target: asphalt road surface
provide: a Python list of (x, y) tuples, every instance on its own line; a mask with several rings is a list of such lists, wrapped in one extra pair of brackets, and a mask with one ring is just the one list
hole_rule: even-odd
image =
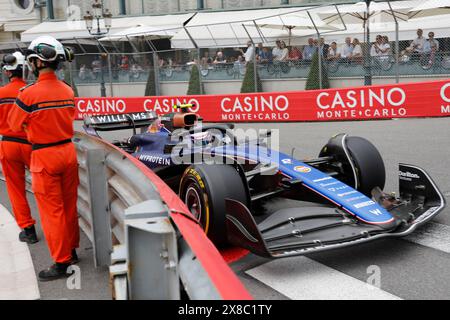
[[(359, 246), (305, 256), (270, 261), (250, 254), (231, 265), (254, 298), (261, 299), (450, 299), (450, 210), (448, 206), (439, 216), (408, 238), (382, 240)], [(278, 129), (280, 133), (280, 150), (289, 154), (292, 148), (296, 147), (295, 156), (300, 159), (317, 156), (321, 148), (332, 135), (343, 132), (368, 138), (378, 148), (384, 159), (387, 173), (386, 191), (398, 191), (398, 162), (415, 164), (426, 169), (440, 188), (448, 203), (450, 199), (450, 172), (448, 168), (450, 156), (450, 118), (314, 123), (290, 123), (246, 124), (236, 126), (243, 128), (263, 128)], [(81, 250), (82, 290), (68, 290), (64, 281), (40, 284), (42, 299), (106, 299), (110, 297), (107, 270), (95, 270), (91, 259), (92, 251), (88, 239), (83, 235)], [(45, 244), (41, 242), (30, 249), (37, 270), (47, 266), (50, 260)], [(109, 140), (127, 137), (128, 133), (108, 133), (103, 136)], [(284, 200), (279, 203), (275, 200), (273, 205), (296, 205), (295, 202), (288, 203)], [(1, 200), (5, 199), (4, 185), (0, 185)], [(77, 130), (82, 127), (77, 123)]]
[[(74, 281), (67, 283), (67, 279), (62, 279), (49, 282), (38, 282), (40, 294), (42, 300), (80, 300), (84, 299), (93, 300), (98, 300), (111, 299), (111, 295), (109, 287), (109, 276), (107, 268), (95, 269), (92, 256), (92, 247), (90, 242), (83, 232), (80, 233), (80, 247), (77, 251), (80, 261), (77, 265), (79, 266), (81, 279), (79, 288)], [(37, 222), (37, 230), (39, 242), (29, 246), (30, 251), (37, 277), (39, 271), (47, 268), (53, 263), (51, 258), (41, 229), (39, 216), (35, 201), (32, 194), (28, 194), (28, 199), (31, 206), (32, 214)], [(7, 209), (11, 211), (10, 203), (6, 192), (5, 183), (0, 180), (0, 201)]]

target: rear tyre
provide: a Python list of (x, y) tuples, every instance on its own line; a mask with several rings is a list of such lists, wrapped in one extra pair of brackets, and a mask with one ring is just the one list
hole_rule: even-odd
[(244, 184), (237, 170), (233, 166), (217, 164), (219, 165), (194, 165), (187, 168), (184, 173), (181, 180), (179, 193), (181, 198), (186, 204), (190, 211), (201, 225), (207, 235), (214, 244), (218, 246), (225, 245), (227, 241), (225, 199), (227, 198), (239, 201), (248, 206), (249, 202)]

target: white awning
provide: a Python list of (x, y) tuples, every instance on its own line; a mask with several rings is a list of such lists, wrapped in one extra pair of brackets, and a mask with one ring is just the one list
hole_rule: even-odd
[[(246, 46), (247, 41), (251, 38), (255, 42), (271, 43), (278, 39), (288, 39), (289, 33), (287, 29), (283, 28), (259, 28), (259, 24), (276, 20), (280, 17), (286, 17), (290, 14), (308, 18), (306, 11), (314, 7), (290, 7), (285, 8), (250, 10), (219, 12), (198, 12), (186, 26), (187, 32), (183, 29), (175, 35), (171, 40), (172, 48), (194, 48), (193, 39), (199, 47), (233, 47)], [(311, 30), (292, 30), (292, 36), (311, 34), (315, 33), (312, 22), (310, 24)], [(319, 22), (320, 19), (315, 14), (315, 22)]]
[(410, 10), (409, 14), (411, 18), (417, 18), (422, 17), (439, 15), (446, 14), (450, 13), (450, 0), (429, 0), (422, 3)]
[[(431, 31), (435, 32), (435, 38), (444, 38), (448, 37), (448, 31), (450, 28), (450, 14), (431, 17), (419, 18), (407, 21), (399, 21), (399, 41), (408, 40), (412, 40), (417, 37), (417, 29), (422, 29), (426, 32)], [(334, 41), (338, 43), (344, 43), (346, 37), (357, 38), (362, 42), (365, 42), (364, 35), (364, 29), (362, 24), (354, 24), (350, 25), (347, 25), (347, 30), (343, 31), (335, 32), (324, 35), (324, 37), (327, 43)], [(371, 41), (374, 41), (376, 34), (387, 35), (390, 41), (395, 41), (395, 24), (391, 22), (392, 23), (373, 23), (370, 25)]]
[[(379, 2), (371, 1), (369, 8), (369, 19), (374, 22), (393, 22), (392, 14), (394, 14), (400, 19), (407, 19), (408, 11), (424, 1), (422, 0), (408, 0), (404, 1)], [(351, 4), (338, 5), (339, 12), (346, 23), (352, 24), (353, 23), (359, 23), (367, 18), (366, 11), (367, 13), (367, 7), (366, 2), (363, 1)], [(340, 17), (336, 14), (336, 10), (332, 7), (329, 8), (325, 8), (318, 14), (323, 18), (325, 22), (331, 23), (335, 22), (340, 23)]]
[[(29, 42), (41, 35), (50, 35), (60, 40), (78, 38), (93, 38), (86, 29), (85, 21), (47, 21), (29, 29), (21, 34), (21, 40), (25, 42)], [(113, 18), (111, 27), (109, 34), (113, 34), (121, 32), (133, 27), (146, 26), (159, 29), (160, 30), (177, 27), (181, 28), (184, 22), (193, 16), (192, 12), (187, 14), (180, 14), (156, 16), (121, 17)], [(102, 19), (100, 26), (102, 30), (105, 30), (104, 24)]]
[(170, 38), (174, 36), (180, 30), (180, 26), (174, 25), (170, 25), (164, 26), (164, 29), (161, 29), (162, 26), (158, 27), (143, 25), (122, 30), (116, 33), (113, 33), (105, 37), (100, 39), (100, 41), (129, 41), (130, 38), (135, 37), (144, 36), (151, 39), (155, 39)]

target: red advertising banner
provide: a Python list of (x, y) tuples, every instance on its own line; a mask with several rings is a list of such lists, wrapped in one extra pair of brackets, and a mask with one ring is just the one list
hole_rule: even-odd
[(212, 95), (170, 97), (166, 96), (151, 97), (77, 98), (78, 119), (82, 119), (86, 114), (115, 114), (155, 110), (158, 114), (171, 113), (175, 104), (191, 103), (195, 105), (192, 112), (198, 112), (207, 122), (269, 122), (354, 120), (450, 116), (450, 78), (448, 80), (387, 85), (307, 91), (275, 92), (250, 94)]

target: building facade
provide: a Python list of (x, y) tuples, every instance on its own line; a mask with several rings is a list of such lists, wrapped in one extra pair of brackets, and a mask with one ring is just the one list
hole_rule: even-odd
[[(86, 12), (91, 9), (93, 0), (0, 0), (0, 43), (8, 42), (12, 42), (20, 40), (20, 33), (44, 21), (51, 20), (82, 19)], [(283, 0), (100, 0), (103, 4), (104, 8), (108, 8), (114, 16), (158, 15), (193, 11), (198, 10), (223, 10), (285, 6), (292, 5), (302, 5), (324, 3), (349, 2), (348, 0), (327, 1), (325, 0)]]
[(20, 33), (38, 24), (42, 21), (42, 10), (37, 2), (28, 0), (0, 0), (0, 42), (12, 42), (20, 40)]
[[(109, 8), (113, 15), (127, 14), (128, 15), (137, 15), (162, 14), (182, 12), (197, 10), (219, 10), (270, 7), (276, 7), (282, 5), (302, 5), (312, 3), (316, 4), (320, 3), (345, 2), (350, 2), (343, 0), (334, 1), (320, 0), (103, 0), (104, 7)], [(64, 18), (66, 8), (69, 6), (76, 6), (80, 8), (83, 13), (89, 10), (92, 1), (80, 0), (53, 0), (53, 4), (55, 11), (55, 18), (60, 19)]]

